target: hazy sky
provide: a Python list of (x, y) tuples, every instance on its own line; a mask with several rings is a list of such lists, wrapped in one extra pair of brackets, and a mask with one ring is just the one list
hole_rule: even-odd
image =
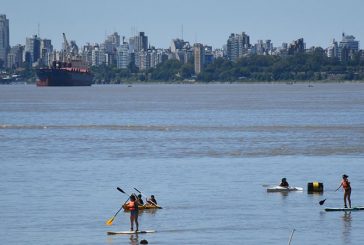
[(275, 46), (280, 46), (282, 42), (290, 42), (299, 38), (304, 37), (307, 47), (314, 46), (327, 47), (333, 38), (341, 40), (341, 32), (353, 35), (360, 41), (364, 42), (364, 0), (217, 0), (114, 0), (1, 0), (0, 7), (0, 14), (6, 14), (10, 22), (10, 45), (25, 44), (25, 38), (38, 33), (38, 23), (41, 37), (50, 39), (57, 50), (61, 47), (62, 40), (62, 33), (65, 32), (69, 40), (75, 40), (79, 46), (83, 45), (87, 42), (94, 43), (103, 41), (106, 35), (116, 31), (122, 36), (129, 37), (137, 31), (144, 31), (148, 36), (150, 44), (156, 47), (168, 48), (172, 39), (182, 36), (182, 25), (184, 39), (192, 43), (196, 41), (213, 46), (213, 48), (221, 48), (231, 33), (240, 33), (244, 31), (250, 36), (252, 44), (261, 39), (271, 39)]

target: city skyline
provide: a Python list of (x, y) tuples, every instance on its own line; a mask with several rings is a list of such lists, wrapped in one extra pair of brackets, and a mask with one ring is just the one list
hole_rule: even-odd
[(55, 49), (60, 49), (63, 41), (61, 32), (65, 32), (70, 40), (75, 40), (79, 46), (88, 43), (100, 43), (104, 41), (107, 35), (117, 31), (121, 36), (131, 37), (141, 30), (147, 34), (151, 45), (162, 48), (168, 48), (172, 39), (183, 38), (193, 43), (198, 42), (220, 48), (225, 44), (228, 36), (233, 33), (247, 32), (250, 36), (253, 44), (258, 40), (270, 39), (275, 46), (279, 46), (284, 42), (288, 43), (299, 38), (304, 37), (307, 47), (316, 46), (327, 47), (334, 38), (339, 40), (342, 32), (353, 35), (359, 40), (364, 40), (364, 31), (361, 25), (364, 18), (360, 13), (364, 3), (358, 0), (349, 0), (350, 4), (340, 5), (339, 0), (316, 2), (312, 0), (308, 0), (303, 3), (297, 0), (277, 0), (254, 2), (232, 0), (228, 1), (212, 0), (207, 4), (186, 0), (183, 5), (179, 6), (177, 1), (169, 1), (167, 5), (161, 0), (154, 1), (152, 6), (147, 0), (141, 0), (136, 3), (111, 0), (107, 4), (88, 0), (88, 4), (66, 0), (59, 6), (56, 1), (39, 0), (37, 5), (27, 1), (13, 1), (5, 0), (2, 4), (2, 14), (5, 14), (10, 21), (10, 45), (23, 44), (26, 38), (39, 33), (41, 37), (51, 39)]

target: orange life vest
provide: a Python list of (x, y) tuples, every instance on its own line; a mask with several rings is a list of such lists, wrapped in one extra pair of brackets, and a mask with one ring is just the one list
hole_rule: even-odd
[(134, 201), (130, 201), (128, 205), (129, 210), (131, 211), (135, 210), (135, 202)]
[(350, 187), (350, 182), (347, 180), (342, 180), (342, 185), (344, 189), (349, 189)]

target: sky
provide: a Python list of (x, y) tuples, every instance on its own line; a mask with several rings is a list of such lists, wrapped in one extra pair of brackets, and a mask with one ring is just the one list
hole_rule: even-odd
[(246, 32), (250, 37), (251, 44), (261, 40), (271, 39), (275, 47), (280, 46), (284, 42), (288, 43), (303, 37), (307, 47), (315, 46), (328, 47), (333, 38), (340, 41), (342, 33), (355, 36), (357, 40), (364, 42), (364, 0), (198, 0), (69, 0), (0, 0), (0, 14), (5, 14), (10, 22), (10, 45), (25, 44), (25, 39), (39, 33), (41, 38), (51, 39), (55, 48), (59, 50), (63, 41), (62, 32), (66, 33), (68, 40), (75, 40), (79, 46), (89, 43), (100, 43), (104, 41), (107, 35), (117, 32), (127, 38), (142, 30), (148, 37), (150, 44), (158, 48), (169, 48), (172, 39), (181, 38), (192, 43), (198, 42), (218, 48), (222, 48), (231, 33), (237, 33)]

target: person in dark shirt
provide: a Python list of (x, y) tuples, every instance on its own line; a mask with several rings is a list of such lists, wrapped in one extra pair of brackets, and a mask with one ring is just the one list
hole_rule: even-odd
[(150, 195), (152, 196), (147, 200), (147, 203), (152, 204), (156, 206), (157, 206), (157, 202), (154, 195)]
[(144, 205), (144, 201), (142, 200), (142, 196), (140, 193), (138, 196), (138, 201), (139, 205), (143, 206)]
[(279, 186), (284, 187), (289, 187), (289, 183), (287, 182), (286, 178), (282, 178), (281, 182)]

